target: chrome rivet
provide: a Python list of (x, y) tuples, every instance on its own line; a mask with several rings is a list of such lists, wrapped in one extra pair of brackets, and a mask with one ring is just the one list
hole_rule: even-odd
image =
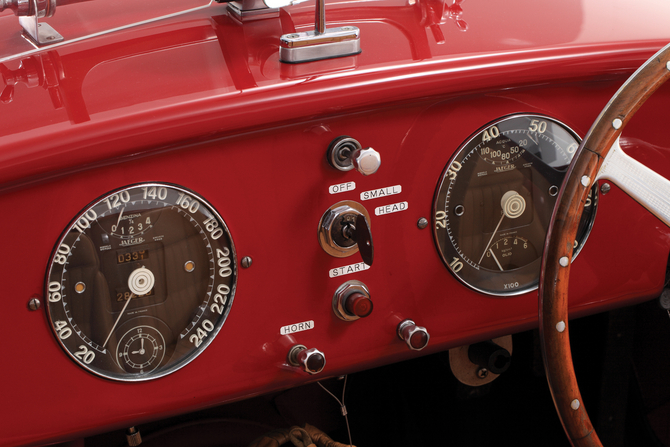
[(184, 265), (184, 270), (189, 273), (194, 271), (195, 269), (195, 264), (194, 262), (189, 260)]
[(617, 118), (612, 121), (612, 126), (617, 130), (621, 128), (623, 124), (622, 120), (618, 118)]
[(423, 217), (419, 219), (417, 223), (417, 227), (420, 229), (425, 229), (428, 225), (428, 220), (425, 218)]
[(484, 379), (488, 376), (489, 372), (487, 368), (482, 367), (477, 370), (477, 377), (480, 379)]
[(463, 205), (457, 205), (454, 209), (454, 214), (459, 217), (463, 215), (465, 211), (465, 209)]
[(247, 268), (249, 268), (252, 264), (252, 258), (247, 256), (241, 260), (241, 266), (246, 269)]
[(31, 311), (35, 311), (39, 309), (41, 307), (41, 303), (39, 299), (35, 297), (33, 298), (31, 298), (28, 303), (28, 307)]
[(611, 185), (608, 183), (603, 183), (601, 187), (601, 192), (603, 195), (609, 193), (611, 189)]
[(559, 321), (556, 325), (556, 330), (560, 333), (564, 332), (566, 325), (564, 321)]
[(670, 62), (669, 60), (666, 64), (666, 69), (670, 70)]
[(589, 177), (585, 175), (581, 177), (581, 183), (584, 187), (588, 187), (590, 185), (590, 181), (591, 181)]
[(569, 265), (569, 261), (568, 257), (564, 256), (559, 259), (559, 263), (562, 267), (566, 267)]
[(570, 405), (573, 410), (578, 410), (580, 406), (580, 403), (578, 399), (574, 399), (571, 403)]
[(550, 196), (553, 197), (554, 197), (558, 194), (559, 190), (559, 188), (555, 185), (551, 185), (548, 191)]
[(79, 293), (79, 294), (83, 293), (86, 289), (86, 285), (85, 283), (80, 281), (76, 283), (74, 288), (75, 292)]

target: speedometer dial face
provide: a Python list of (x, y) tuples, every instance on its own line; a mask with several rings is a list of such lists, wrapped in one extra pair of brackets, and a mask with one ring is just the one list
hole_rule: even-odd
[[(460, 147), (445, 169), (437, 191), (434, 207), (434, 234), (439, 253), (447, 268), (460, 280), (475, 290), (492, 295), (506, 296), (520, 294), (536, 288), (538, 284), (541, 256), (547, 230), (558, 193), (570, 162), (580, 142), (579, 137), (565, 125), (548, 117), (533, 115), (515, 115), (498, 120), (485, 126)], [(575, 256), (585, 242), (594, 220), (597, 202), (597, 186), (594, 186), (584, 209), (575, 245)]]
[(84, 368), (106, 378), (127, 381), (149, 380), (169, 374), (195, 358), (214, 338), (225, 321), (233, 301), (237, 277), (235, 249), (227, 226), (211, 205), (195, 193), (175, 185), (152, 183), (131, 186), (112, 192), (97, 200), (75, 217), (53, 250), (46, 282), (47, 310), (54, 334), (67, 353)]

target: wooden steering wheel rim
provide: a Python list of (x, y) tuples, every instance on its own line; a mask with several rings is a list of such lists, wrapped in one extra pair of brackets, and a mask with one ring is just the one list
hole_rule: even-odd
[(646, 99), (670, 77), (670, 43), (656, 53), (633, 74), (615, 94), (596, 120), (581, 145), (569, 169), (551, 220), (543, 254), (539, 291), (539, 317), (541, 344), (547, 378), (554, 403), (568, 438), (573, 446), (602, 446), (585, 409), (575, 376), (570, 349), (568, 323), (568, 282), (574, 242), (579, 222), (589, 191), (606, 156), (628, 122)]

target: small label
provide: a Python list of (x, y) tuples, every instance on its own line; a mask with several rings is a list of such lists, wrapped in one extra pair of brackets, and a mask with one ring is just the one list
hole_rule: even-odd
[(366, 270), (371, 267), (363, 262), (360, 263), (354, 264), (346, 266), (335, 268), (330, 270), (329, 273), (330, 278), (333, 278), (341, 276), (355, 273), (360, 272)]
[(368, 200), (398, 194), (402, 192), (402, 185), (396, 185), (384, 188), (362, 192), (360, 195), (361, 200)]
[(284, 326), (280, 328), (280, 335), (286, 335), (291, 334), (303, 331), (310, 330), (314, 328), (314, 320)]
[(375, 215), (379, 216), (382, 215), (404, 211), (408, 209), (408, 202), (400, 202), (375, 208)]
[(343, 183), (335, 185), (330, 186), (329, 189), (329, 193), (332, 194), (336, 194), (355, 190), (356, 186), (355, 182), (346, 182), (348, 183)]

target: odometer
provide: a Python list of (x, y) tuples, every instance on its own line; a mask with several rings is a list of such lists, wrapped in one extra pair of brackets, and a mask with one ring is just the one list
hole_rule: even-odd
[[(536, 115), (515, 115), (492, 122), (480, 129), (459, 148), (445, 169), (435, 196), (434, 213), (434, 234), (438, 250), (447, 268), (460, 280), (473, 289), (487, 294), (503, 296), (520, 294), (535, 289), (538, 284), (542, 248), (554, 205), (568, 166), (580, 142), (579, 137), (565, 125), (548, 117)], [(584, 210), (575, 246), (575, 254), (580, 250), (587, 237), (595, 217), (597, 198), (597, 190), (595, 185)]]
[(175, 185), (152, 183), (126, 187), (103, 196), (81, 211), (65, 230), (52, 255), (46, 281), (47, 310), (54, 334), (66, 352), (81, 366), (94, 373), (107, 378), (126, 381), (148, 380), (169, 374), (192, 360), (210, 344), (225, 321), (233, 301), (237, 277), (235, 249), (227, 226), (213, 207), (194, 192)]

